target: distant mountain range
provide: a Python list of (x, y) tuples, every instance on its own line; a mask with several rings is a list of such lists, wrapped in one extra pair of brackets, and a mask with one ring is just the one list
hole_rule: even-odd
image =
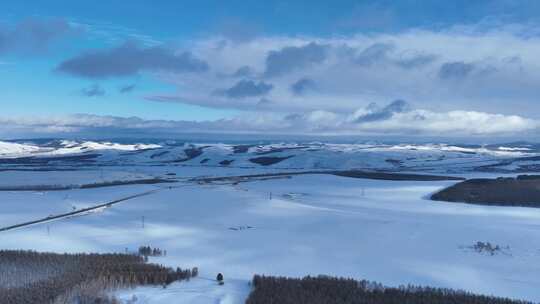
[(288, 142), (264, 143), (189, 143), (172, 140), (110, 141), (92, 141), (52, 139), (48, 140), (33, 140), (0, 141), (0, 169), (6, 170), (21, 169), (67, 169), (76, 166), (154, 166), (167, 165), (190, 166), (214, 166), (286, 169), (357, 169), (381, 171), (458, 173), (467, 172), (488, 172), (511, 173), (536, 172), (540, 171), (540, 145), (524, 142), (518, 142), (498, 145), (430, 144), (395, 144), (371, 142), (357, 143)]

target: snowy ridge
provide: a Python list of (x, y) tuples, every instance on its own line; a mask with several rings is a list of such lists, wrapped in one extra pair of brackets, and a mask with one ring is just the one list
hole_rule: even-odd
[(74, 141), (63, 141), (60, 143), (64, 146), (51, 152), (54, 154), (65, 154), (82, 153), (90, 151), (100, 151), (104, 150), (123, 151), (133, 151), (159, 148), (162, 146), (155, 144), (123, 144), (108, 142), (100, 142), (86, 141), (81, 143)]
[[(170, 164), (194, 166), (213, 166), (246, 167), (285, 169), (367, 169), (393, 171), (422, 171), (455, 173), (475, 171), (526, 172), (540, 170), (540, 159), (533, 159), (540, 155), (540, 149), (532, 145), (507, 145), (473, 146), (445, 144), (399, 144), (365, 143), (343, 144), (312, 142), (308, 143), (238, 144), (212, 143), (179, 143), (172, 141), (161, 143), (126, 143), (60, 140), (43, 144), (0, 142), (0, 159), (5, 167), (10, 165), (6, 158), (16, 158), (33, 157), (32, 166), (41, 158), (44, 162), (47, 157), (55, 157), (55, 165), (70, 164), (77, 161), (102, 165), (161, 165)], [(23, 160), (17, 159), (17, 166), (29, 165)]]
[(27, 155), (40, 151), (40, 147), (32, 145), (26, 144), (13, 143), (9, 142), (4, 142), (0, 141), (0, 156), (18, 156)]
[(15, 157), (40, 156), (85, 153), (91, 151), (101, 151), (105, 150), (120, 151), (133, 151), (159, 148), (162, 146), (155, 144), (123, 144), (108, 142), (104, 142), (84, 141), (82, 142), (63, 140), (58, 142), (58, 144), (53, 146), (51, 144), (43, 145), (38, 145), (30, 143), (17, 143), (0, 141), (0, 156)]

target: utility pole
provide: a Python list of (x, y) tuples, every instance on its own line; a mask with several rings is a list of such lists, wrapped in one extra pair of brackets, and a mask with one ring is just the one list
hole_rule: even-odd
[(145, 227), (145, 218), (143, 215), (141, 219), (142, 228), (144, 229)]
[(50, 227), (51, 226), (47, 225), (47, 235), (50, 236)]
[(270, 200), (272, 200), (272, 192), (270, 192), (269, 197)]

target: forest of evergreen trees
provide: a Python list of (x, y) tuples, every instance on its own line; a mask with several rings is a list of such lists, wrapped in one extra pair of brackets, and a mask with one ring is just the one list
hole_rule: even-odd
[[(109, 291), (121, 288), (126, 288), (144, 285), (159, 285), (165, 287), (174, 281), (187, 280), (198, 275), (198, 269), (174, 269), (155, 264), (146, 263), (147, 256), (130, 254), (63, 254), (22, 251), (0, 250), (0, 304), (114, 304), (119, 302), (107, 295)], [(401, 304), (405, 303), (428, 304), (533, 304), (527, 302), (474, 294), (456, 290), (415, 286), (411, 285), (397, 288), (386, 287), (381, 284), (364, 280), (358, 281), (351, 279), (325, 276), (297, 278), (276, 277), (255, 275), (252, 282), (253, 289), (245, 304), (350, 304)], [(147, 246), (140, 246), (142, 252), (154, 254), (154, 249)], [(161, 250), (156, 248), (155, 253)]]
[(461, 291), (446, 289), (412, 286), (396, 288), (389, 288), (373, 282), (323, 276), (313, 277), (305, 277), (301, 279), (263, 276), (256, 275), (253, 280), (253, 290), (245, 304), (352, 304), (403, 304), (408, 303), (423, 304), (532, 304), (532, 303), (488, 296), (477, 295)]
[(166, 255), (166, 251), (159, 248), (153, 248), (149, 246), (140, 246), (138, 250), (138, 254), (142, 256), (147, 257), (151, 256), (153, 257), (164, 256)]
[(107, 291), (141, 285), (160, 285), (165, 286), (175, 281), (182, 280), (188, 280), (192, 277), (197, 275), (197, 269), (175, 269), (164, 267), (160, 265), (146, 263), (144, 256), (125, 254), (67, 254), (41, 253), (29, 251), (7, 251), (0, 251), (0, 298), (2, 304), (59, 304), (76, 303), (80, 304), (109, 303), (114, 303), (113, 299), (108, 298)]

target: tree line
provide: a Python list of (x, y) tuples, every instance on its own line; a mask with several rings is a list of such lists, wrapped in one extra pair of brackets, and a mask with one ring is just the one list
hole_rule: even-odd
[(144, 256), (127, 254), (69, 254), (41, 253), (30, 251), (20, 251), (2, 250), (0, 254), (0, 298), (2, 304), (59, 304), (76, 303), (81, 304), (108, 303), (112, 301), (107, 295), (107, 291), (122, 288), (133, 287), (143, 285), (161, 285), (165, 287), (174, 281), (187, 280), (199, 274), (197, 269), (185, 269), (164, 267), (160, 265), (146, 263)]
[(142, 256), (147, 257), (149, 256), (154, 257), (165, 256), (166, 254), (166, 250), (163, 250), (159, 248), (153, 248), (149, 246), (140, 246), (138, 250), (138, 254)]
[(359, 281), (351, 279), (325, 276), (297, 278), (276, 277), (256, 275), (252, 280), (253, 289), (245, 304), (326, 304), (330, 303), (337, 304), (401, 304), (405, 303), (424, 304), (530, 304), (533, 303), (482, 295), (478, 295), (467, 292), (441, 288), (424, 287), (409, 285), (396, 288), (386, 287), (378, 283), (363, 280)]

